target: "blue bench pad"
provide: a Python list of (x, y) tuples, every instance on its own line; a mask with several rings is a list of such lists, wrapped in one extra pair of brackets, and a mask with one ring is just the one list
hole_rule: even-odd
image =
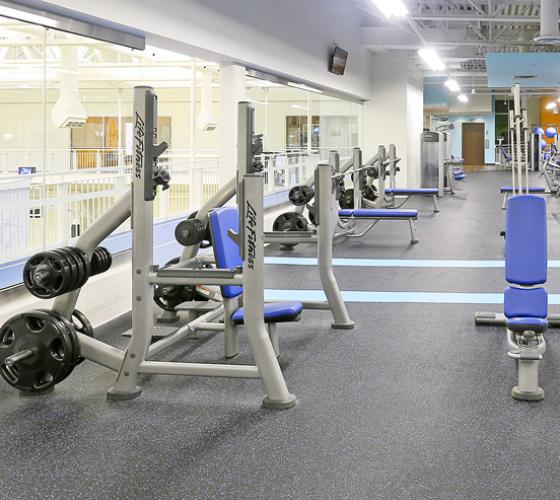
[(536, 333), (543, 333), (548, 328), (548, 324), (547, 319), (526, 317), (526, 318), (521, 317), (519, 318), (506, 319), (506, 327), (510, 330), (517, 333), (522, 333), (525, 331), (532, 331)]
[(394, 189), (386, 189), (385, 192), (386, 194), (403, 195), (416, 195), (414, 194), (423, 195), (438, 195), (438, 188), (396, 188)]
[(457, 180), (464, 180), (466, 177), (466, 175), (464, 174), (454, 174), (454, 179)]
[[(231, 230), (237, 233), (239, 232), (239, 213), (236, 207), (223, 207), (214, 210), (209, 213), (209, 218), (212, 237), (214, 254), (217, 267), (221, 269), (232, 269), (242, 266), (243, 262), (240, 255), (239, 245), (229, 236), (228, 231)], [(226, 285), (221, 287), (223, 296), (227, 298), (233, 298), (242, 294), (243, 290), (241, 286)]]
[(344, 209), (339, 211), (339, 217), (344, 218), (377, 218), (375, 219), (390, 218), (416, 219), (418, 215), (418, 210), (408, 209), (410, 210), (386, 209)]
[[(541, 193), (545, 192), (545, 188), (543, 187), (529, 187), (529, 193)], [(499, 189), (501, 193), (512, 193), (514, 189), (510, 186), (503, 186)], [(526, 193), (526, 187), (522, 187), (521, 190), (524, 193)]]
[[(269, 323), (288, 322), (297, 320), (303, 309), (303, 304), (298, 302), (286, 302), (284, 303), (268, 303), (264, 305), (264, 314), (265, 322)], [(232, 315), (232, 319), (235, 324), (243, 324), (244, 320), (244, 308), (240, 308)]]
[(546, 201), (541, 197), (530, 195), (519, 195), (508, 199), (506, 219), (505, 277), (507, 282), (525, 286), (539, 285), (545, 283), (547, 279), (547, 226)]
[(526, 318), (528, 317), (546, 319), (548, 310), (548, 296), (545, 288), (538, 288), (524, 289), (513, 287), (508, 287), (504, 293), (504, 313), (507, 318), (517, 318), (521, 317)]

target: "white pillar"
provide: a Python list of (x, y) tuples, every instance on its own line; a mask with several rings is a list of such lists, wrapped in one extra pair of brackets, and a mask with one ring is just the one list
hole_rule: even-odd
[(363, 146), (364, 160), (371, 158), (377, 151), (379, 145), (395, 144), (397, 149), (397, 157), (401, 158), (400, 171), (396, 178), (397, 187), (419, 187), (420, 175), (420, 137), (423, 126), (423, 88), (422, 76), (406, 57), (375, 55), (373, 59), (371, 78), (372, 82), (371, 98), (363, 106)]
[(238, 65), (229, 64), (220, 66), (220, 107), (219, 130), (219, 155), (220, 159), (219, 168), (219, 177), (220, 186), (225, 185), (235, 174), (237, 165), (237, 138), (238, 102), (244, 100), (246, 92), (245, 81), (245, 68)]

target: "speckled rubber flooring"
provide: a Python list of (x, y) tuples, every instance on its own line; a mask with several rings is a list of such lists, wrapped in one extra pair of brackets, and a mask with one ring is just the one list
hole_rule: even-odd
[[(90, 362), (84, 363), (50, 395), (24, 399), (2, 381), (0, 385), (0, 420), (5, 433), (0, 441), (0, 498), (161, 499), (175, 498), (274, 499), (401, 499), (558, 499), (560, 488), (560, 347), (557, 330), (548, 330), (548, 348), (540, 371), (546, 399), (539, 403), (521, 403), (508, 396), (516, 376), (514, 362), (506, 357), (506, 339), (502, 328), (475, 327), (472, 316), (481, 306), (452, 304), (351, 304), (347, 307), (357, 326), (354, 331), (332, 331), (328, 313), (306, 312), (301, 323), (280, 325), (282, 365), (289, 388), (298, 396), (298, 406), (288, 411), (265, 410), (260, 405), (263, 393), (260, 381), (163, 376), (143, 377), (143, 396), (131, 402), (107, 402), (106, 394), (115, 374)], [(498, 233), (503, 223), (498, 186), (508, 182), (505, 172), (469, 174), (456, 197), (441, 200), (441, 214), (431, 216), (428, 199), (409, 202), (410, 207), (421, 206), (424, 217), (419, 221), (421, 243), (411, 247), (402, 223), (381, 225), (362, 240), (336, 244), (335, 257), (434, 259), (502, 259), (503, 243)], [(496, 269), (336, 268), (343, 290), (499, 292), (504, 288), (502, 271)], [(223, 352), (220, 334), (204, 334), (157, 356), (169, 360), (220, 361)], [(312, 267), (268, 266), (266, 288), (318, 288), (318, 281)], [(98, 330), (97, 336), (120, 347), (127, 342), (120, 334), (129, 328), (131, 317), (125, 316)], [(560, 211), (560, 201), (550, 200), (550, 259), (560, 256), (559, 229), (554, 214)], [(550, 291), (559, 293), (558, 270), (551, 270)], [(243, 338), (242, 353), (234, 363), (252, 362)], [(298, 247), (290, 256), (311, 256), (311, 250)], [(275, 248), (269, 248), (268, 255), (281, 255)]]

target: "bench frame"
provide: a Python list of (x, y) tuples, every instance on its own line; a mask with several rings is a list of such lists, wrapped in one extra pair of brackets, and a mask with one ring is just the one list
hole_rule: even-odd
[[(340, 221), (343, 223), (338, 225), (344, 232), (339, 235), (351, 238), (358, 238), (363, 236), (366, 234), (381, 221), (408, 221), (411, 235), (411, 244), (415, 244), (419, 242), (417, 235), (417, 229), (416, 222), (418, 217), (372, 217), (339, 216)], [(355, 232), (358, 221), (371, 221), (363, 231), (359, 232)]]
[[(433, 201), (433, 212), (436, 213), (440, 212), (438, 205), (438, 194), (422, 193), (418, 192), (418, 193), (397, 194), (391, 193), (385, 195), (386, 204), (385, 207), (393, 209), (398, 209), (405, 205), (411, 198), (416, 197), (432, 197)], [(401, 204), (395, 205), (396, 200), (400, 198), (404, 198), (404, 200), (399, 200)]]

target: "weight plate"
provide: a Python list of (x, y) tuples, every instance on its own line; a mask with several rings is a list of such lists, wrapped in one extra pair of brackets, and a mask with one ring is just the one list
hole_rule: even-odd
[(23, 274), (23, 280), (26, 287), (31, 294), (39, 298), (52, 298), (64, 294), (68, 290), (72, 280), (71, 268), (69, 262), (56, 253), (49, 251), (34, 254), (25, 264)]
[(354, 208), (354, 191), (351, 187), (350, 189), (346, 189), (341, 195), (339, 201), (339, 205), (341, 209), (350, 209)]
[(55, 383), (59, 383), (68, 377), (78, 363), (80, 350), (78, 337), (72, 323), (67, 320), (58, 312), (51, 310), (44, 310), (40, 309), (39, 311), (46, 313), (48, 315), (53, 317), (53, 325), (59, 332), (62, 337), (67, 336), (70, 340), (72, 344), (72, 350), (69, 354), (71, 362), (68, 363), (66, 368), (55, 381)]
[(67, 292), (75, 290), (79, 282), (79, 272), (78, 265), (75, 259), (64, 248), (51, 250), (58, 255), (67, 262), (70, 268), (71, 276), (71, 280)]
[(190, 246), (202, 243), (206, 234), (206, 227), (202, 221), (198, 219), (187, 219), (180, 222), (175, 229), (175, 236), (177, 241), (184, 246)]
[(289, 200), (293, 205), (298, 206), (303, 206), (307, 204), (314, 196), (314, 190), (310, 186), (304, 185), (299, 186), (295, 186), (290, 189), (288, 196)]
[[(57, 317), (49, 312), (36, 310), (16, 315), (8, 320), (0, 329), (0, 376), (10, 384), (20, 390), (28, 392), (37, 392), (46, 390), (52, 387), (67, 374), (74, 362), (75, 352), (72, 336), (60, 325)], [(6, 358), (27, 351), (32, 351), (30, 356), (17, 362), (12, 366), (6, 365)]]
[(76, 247), (64, 247), (72, 252), (75, 257), (77, 258), (81, 272), (81, 280), (78, 288), (80, 288), (86, 283), (89, 278), (91, 274), (91, 268), (90, 261), (82, 250)]

